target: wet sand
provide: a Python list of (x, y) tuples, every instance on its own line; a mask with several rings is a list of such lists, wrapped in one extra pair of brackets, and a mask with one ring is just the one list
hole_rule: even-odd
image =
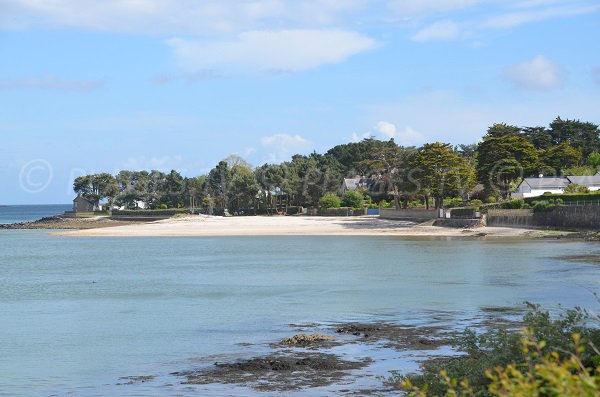
[(468, 229), (437, 227), (426, 224), (418, 225), (410, 221), (387, 220), (369, 216), (361, 217), (259, 217), (213, 217), (197, 215), (148, 223), (127, 225), (107, 228), (61, 232), (54, 233), (55, 235), (68, 236), (144, 237), (151, 236), (169, 237), (173, 236), (190, 237), (243, 236), (361, 236), (429, 236), (452, 237), (540, 237), (544, 232), (530, 230), (498, 227), (480, 227)]

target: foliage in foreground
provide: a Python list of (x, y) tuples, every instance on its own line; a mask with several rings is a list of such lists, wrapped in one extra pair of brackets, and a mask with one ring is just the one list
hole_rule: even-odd
[(529, 305), (530, 312), (524, 317), (526, 327), (523, 331), (497, 330), (479, 335), (468, 329), (455, 340), (455, 347), (466, 355), (446, 360), (434, 360), (424, 365), (423, 374), (404, 376), (397, 374), (392, 377), (391, 381), (410, 395), (420, 397), (433, 396), (600, 396), (600, 353), (596, 347), (600, 345), (600, 330), (589, 325), (592, 320), (588, 313), (580, 309), (572, 309), (557, 319), (552, 319), (549, 313), (540, 309), (538, 305)]

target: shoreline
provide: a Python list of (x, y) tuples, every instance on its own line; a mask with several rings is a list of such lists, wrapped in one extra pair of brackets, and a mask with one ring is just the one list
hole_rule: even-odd
[(158, 221), (71, 231), (63, 231), (51, 233), (56, 236), (84, 237), (221, 237), (264, 236), (379, 236), (434, 237), (483, 237), (536, 238), (548, 236), (548, 231), (502, 227), (453, 228), (433, 226), (407, 221), (383, 219), (371, 216), (355, 217), (269, 217), (252, 216), (244, 217), (216, 217), (196, 215)]

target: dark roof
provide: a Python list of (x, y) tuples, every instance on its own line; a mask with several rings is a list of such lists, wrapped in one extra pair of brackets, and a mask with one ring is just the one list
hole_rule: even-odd
[(547, 190), (559, 189), (563, 189), (571, 182), (565, 177), (543, 177), (541, 178), (525, 178), (522, 183), (528, 184), (532, 189), (537, 190), (549, 189)]
[(91, 204), (95, 204), (94, 203), (93, 201), (86, 198), (80, 195), (76, 195), (78, 196), (73, 200), (74, 202), (78, 200), (82, 199), (86, 201)]
[(367, 187), (373, 184), (375, 182), (371, 179), (367, 178), (345, 178), (343, 184), (344, 188), (347, 190), (356, 190), (360, 188), (361, 187)]
[(595, 186), (600, 186), (600, 174), (595, 174), (597, 175), (589, 176), (567, 176), (568, 179), (573, 183), (584, 186), (588, 187)]

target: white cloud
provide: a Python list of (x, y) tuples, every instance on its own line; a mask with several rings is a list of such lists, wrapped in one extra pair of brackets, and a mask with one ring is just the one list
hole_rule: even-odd
[(313, 143), (300, 135), (278, 134), (269, 136), (266, 136), (261, 139), (261, 143), (269, 153), (269, 161), (274, 162), (280, 162), (290, 160), (291, 156), (295, 154), (301, 154), (311, 150)]
[(426, 140), (425, 136), (419, 132), (408, 126), (402, 131), (398, 131), (397, 127), (392, 123), (384, 121), (379, 121), (374, 129), (384, 137), (388, 139), (394, 139), (398, 144), (403, 145), (412, 145), (424, 143)]
[[(484, 20), (478, 25), (482, 28), (503, 29), (516, 27), (531, 22), (537, 22), (553, 18), (561, 18), (600, 11), (600, 6), (596, 5), (583, 6), (576, 4), (568, 4), (563, 6), (549, 7), (542, 7), (534, 8), (528, 11), (512, 12), (496, 15), (489, 17)], [(532, 7), (536, 5), (545, 5), (549, 2), (537, 2), (531, 5)]]
[(437, 141), (455, 143), (475, 143), (484, 135), (488, 127), (495, 123), (504, 122), (520, 126), (546, 125), (559, 115), (564, 118), (587, 120), (597, 122), (600, 105), (600, 94), (587, 94), (579, 90), (566, 90), (552, 91), (543, 96), (538, 95), (502, 98), (490, 93), (462, 93), (450, 91), (426, 91), (405, 96), (393, 103), (381, 104), (371, 107), (369, 117), (381, 120), (389, 120), (390, 114), (396, 120), (402, 120), (403, 125), (409, 125), (426, 136), (428, 142)]
[(168, 41), (180, 63), (189, 70), (204, 69), (212, 69), (226, 67), (241, 67), (254, 70), (274, 70), (297, 71), (309, 69), (325, 64), (340, 62), (353, 55), (370, 49), (375, 46), (375, 40), (353, 32), (334, 30), (285, 30), (281, 31), (251, 31), (240, 34), (235, 40), (215, 41), (211, 42), (186, 40), (175, 38)]
[(542, 55), (539, 55), (530, 60), (507, 67), (504, 71), (504, 77), (518, 88), (529, 90), (547, 90), (559, 87), (563, 84), (563, 73), (558, 65)]
[(1, 7), (4, 15), (0, 18), (0, 27), (12, 29), (31, 27), (71, 27), (103, 31), (139, 34), (180, 35), (214, 34), (233, 33), (248, 30), (263, 29), (275, 23), (279, 26), (324, 26), (338, 22), (341, 17), (350, 13), (359, 13), (369, 0), (304, 0), (300, 1), (266, 0), (99, 0), (3, 0)]
[(482, 0), (391, 0), (389, 3), (392, 10), (401, 15), (409, 16), (422, 15), (434, 13), (438, 13), (461, 9), (479, 4)]
[(5, 89), (37, 89), (57, 91), (80, 92), (89, 92), (98, 89), (104, 85), (104, 81), (100, 80), (85, 80), (67, 79), (55, 75), (49, 74), (47, 75), (30, 76), (17, 79), (8, 79), (0, 80), (0, 90)]
[(412, 36), (412, 40), (418, 42), (423, 42), (435, 40), (442, 40), (446, 41), (456, 39), (459, 34), (459, 26), (455, 22), (451, 21), (439, 21), (419, 31), (414, 35)]

